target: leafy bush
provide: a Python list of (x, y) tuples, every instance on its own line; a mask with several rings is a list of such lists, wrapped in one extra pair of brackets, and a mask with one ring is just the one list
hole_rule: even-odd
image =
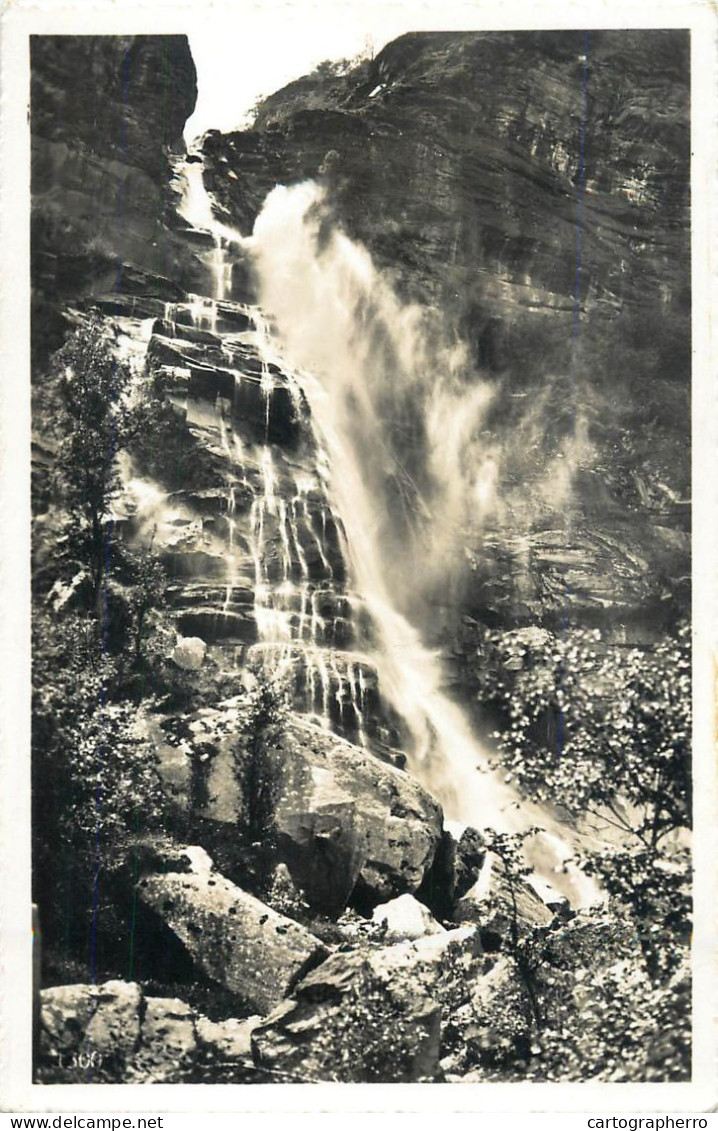
[(537, 932), (520, 943), (520, 969), (529, 973), (531, 992), (538, 1008), (531, 1039), (531, 1058), (522, 1073), (522, 1079), (566, 1081), (604, 1080), (614, 1082), (673, 1081), (690, 1079), (690, 985), (685, 957), (668, 986), (658, 985), (650, 979), (635, 938), (620, 909), (583, 916), (582, 929), (595, 950), (592, 959), (570, 954), (574, 940), (569, 933)]
[(93, 619), (75, 615), (59, 619), (38, 610), (34, 617), (32, 767), (34, 852), (33, 859), (35, 900), (40, 904), (44, 932), (51, 941), (65, 930), (64, 923), (81, 923), (92, 902), (100, 867), (121, 857), (137, 832), (161, 828), (164, 804), (154, 747), (135, 732), (136, 706), (116, 698), (122, 687), (121, 662), (103, 650)]
[(244, 801), (246, 820), (246, 835), (251, 843), (265, 840), (273, 808), (274, 780), (268, 763), (267, 749), (277, 741), (282, 730), (289, 708), (288, 691), (282, 682), (259, 671), (239, 718), (239, 737), (234, 760), (235, 773)]
[(683, 627), (674, 640), (667, 640), (648, 650), (603, 645), (599, 631), (569, 630), (561, 637), (542, 629), (526, 629), (486, 636), (482, 691), (503, 710), (507, 727), (495, 735), (500, 745), (503, 766), (514, 775), (521, 789), (538, 800), (561, 804), (574, 813), (605, 811), (627, 836), (654, 850), (664, 836), (690, 823), (691, 668), (689, 630)]
[(74, 524), (75, 542), (90, 569), (94, 594), (99, 595), (109, 556), (105, 527), (110, 501), (118, 488), (117, 455), (142, 434), (151, 430), (156, 407), (145, 382), (137, 379), (131, 369), (117, 358), (108, 326), (100, 317), (93, 315), (81, 324), (53, 358), (47, 397), (58, 441), (54, 475)]
[[(528, 1079), (637, 1081), (687, 1079), (690, 1075), (690, 994), (687, 970), (691, 923), (690, 860), (685, 838), (690, 819), (691, 666), (689, 630), (687, 626), (649, 650), (606, 645), (598, 631), (569, 630), (561, 637), (539, 627), (487, 635), (482, 654), (482, 694), (501, 709), (506, 727), (497, 733), (503, 763), (524, 793), (540, 801), (563, 805), (575, 819), (590, 813), (615, 826), (618, 843), (601, 851), (582, 852), (579, 862), (586, 872), (596, 875), (610, 899), (606, 908), (583, 914), (570, 928), (538, 929), (519, 939), (516, 931), (507, 944), (521, 974), (533, 1012), (531, 1058), (519, 1075)], [(523, 874), (518, 844), (493, 843), (511, 877)], [(589, 944), (577, 948), (580, 931)]]

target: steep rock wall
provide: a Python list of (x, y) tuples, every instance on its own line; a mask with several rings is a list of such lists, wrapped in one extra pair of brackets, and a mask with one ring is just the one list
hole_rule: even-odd
[(159, 290), (163, 298), (179, 297), (179, 284), (198, 283), (204, 276), (202, 266), (174, 229), (180, 227), (168, 186), (171, 154), (185, 152), (182, 131), (197, 99), (196, 72), (186, 37), (182, 36), (34, 36), (31, 41), (32, 227), (33, 345), (37, 362), (60, 343), (63, 326), (58, 300), (88, 293), (124, 292), (149, 293)]

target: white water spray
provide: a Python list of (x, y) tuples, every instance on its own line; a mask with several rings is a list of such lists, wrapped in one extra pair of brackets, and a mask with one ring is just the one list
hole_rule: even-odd
[[(467, 507), (491, 507), (495, 465), (492, 454), (482, 461), (473, 440), (492, 393), (483, 385), (461, 385), (462, 351), (429, 341), (420, 310), (401, 304), (375, 270), (367, 253), (337, 230), (326, 230), (321, 190), (307, 183), (290, 188), (279, 187), (271, 193), (256, 223), (253, 241), (263, 306), (275, 323), (284, 357), (301, 372), (302, 385), (331, 461), (333, 496), (345, 527), (353, 574), (378, 631), (377, 666), (381, 690), (411, 732), (410, 768), (442, 802), (448, 817), (512, 833), (540, 826), (546, 831), (527, 841), (527, 855), (537, 874), (581, 907), (601, 898), (593, 882), (565, 861), (573, 854), (562, 825), (547, 811), (523, 800), (489, 763), (489, 753), (477, 742), (461, 710), (445, 695), (439, 657), (425, 648), (409, 617), (415, 592), (442, 567), (449, 572), (445, 558)], [(420, 484), (401, 462), (393, 442), (403, 406), (412, 408), (427, 471)], [(396, 502), (402, 491), (409, 506), (409, 525)], [(415, 534), (428, 517), (431, 537), (423, 540)]]

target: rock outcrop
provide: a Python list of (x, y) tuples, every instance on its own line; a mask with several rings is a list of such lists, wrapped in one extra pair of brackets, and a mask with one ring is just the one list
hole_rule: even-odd
[(167, 291), (163, 298), (206, 278), (204, 268), (185, 241), (172, 228), (180, 227), (169, 186), (170, 155), (184, 153), (183, 128), (197, 101), (196, 72), (186, 36), (39, 35), (31, 38), (32, 222), (32, 282), (34, 299), (33, 342), (38, 362), (61, 343), (64, 326), (58, 301), (84, 293), (156, 294)]
[(466, 984), (481, 973), (481, 950), (477, 933), (470, 928), (440, 934), (367, 952), (334, 955), (298, 985), (293, 996), (252, 1031), (252, 1045), (258, 1066), (297, 1075), (306, 1080), (336, 1078), (357, 1082), (434, 1079), (439, 1071), (443, 1003), (447, 1005), (457, 985), (457, 972), (461, 969), (461, 980)]
[(180, 853), (177, 860), (162, 873), (145, 875), (139, 881), (137, 890), (140, 901), (162, 919), (187, 949), (198, 967), (207, 975), (253, 1007), (265, 1013), (280, 1001), (305, 972), (326, 957), (321, 942), (294, 921), (280, 915), (251, 895), (239, 889), (214, 869), (212, 862), (204, 850), (193, 846)]

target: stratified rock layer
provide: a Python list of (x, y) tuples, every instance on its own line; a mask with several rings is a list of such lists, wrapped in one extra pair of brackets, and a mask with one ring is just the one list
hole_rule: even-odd
[(63, 324), (58, 315), (57, 300), (89, 291), (178, 297), (182, 286), (207, 278), (203, 265), (186, 242), (169, 229), (178, 224), (169, 187), (170, 155), (184, 152), (183, 127), (197, 100), (196, 72), (186, 36), (41, 35), (31, 37), (32, 222), (32, 283), (36, 314), (33, 320), (33, 343), (38, 360), (61, 343)]

